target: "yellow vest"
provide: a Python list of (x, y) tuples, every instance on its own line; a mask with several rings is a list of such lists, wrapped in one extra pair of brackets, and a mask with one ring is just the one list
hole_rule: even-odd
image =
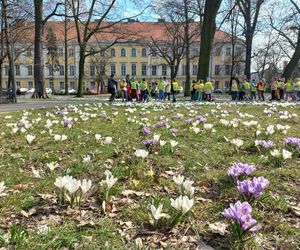
[(164, 90), (165, 85), (164, 81), (159, 81), (158, 86), (159, 90)]
[(200, 92), (203, 92), (204, 90), (204, 83), (200, 83)]
[(233, 82), (232, 84), (231, 91), (238, 91), (238, 86), (236, 82)]
[(136, 82), (131, 82), (131, 89), (135, 90), (136, 88), (137, 90), (137, 86)]
[(293, 82), (291, 82), (289, 81), (286, 86), (286, 90), (289, 91), (293, 91)]
[(174, 82), (172, 83), (173, 87), (173, 91), (177, 91), (179, 88), (178, 82)]
[(212, 91), (213, 90), (213, 86), (211, 82), (206, 82), (204, 85), (204, 89), (207, 91)]

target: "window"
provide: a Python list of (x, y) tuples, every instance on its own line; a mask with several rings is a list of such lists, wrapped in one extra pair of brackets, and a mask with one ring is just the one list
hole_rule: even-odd
[(157, 66), (156, 65), (152, 65), (152, 76), (156, 76), (157, 74)]
[(241, 66), (242, 65), (238, 64), (236, 66), (236, 74), (239, 75), (241, 74)]
[(60, 65), (59, 68), (59, 72), (62, 77), (64, 74), (64, 65)]
[(126, 55), (126, 51), (123, 47), (121, 50), (121, 57), (125, 57)]
[(28, 76), (32, 76), (33, 74), (33, 66), (32, 65), (28, 65), (27, 70), (28, 68)]
[(73, 81), (70, 82), (70, 87), (71, 89), (75, 89), (75, 82)]
[(64, 55), (64, 51), (63, 48), (58, 48), (58, 56), (63, 56)]
[(230, 88), (230, 81), (225, 81), (225, 88), (228, 89)]
[(54, 84), (52, 80), (49, 80), (49, 88), (52, 90), (54, 90)]
[(193, 75), (197, 75), (198, 69), (198, 65), (192, 65), (192, 73)]
[(147, 68), (146, 64), (142, 64), (142, 76), (146, 76), (147, 74)]
[(123, 62), (121, 65), (121, 74), (122, 76), (126, 76), (126, 66)]
[(28, 83), (28, 89), (32, 89), (33, 87), (33, 83), (34, 82), (30, 81)]
[(236, 50), (236, 55), (238, 56), (242, 56), (243, 52), (243, 48), (241, 47), (237, 47)]
[(100, 73), (101, 75), (105, 75), (105, 63), (100, 63)]
[(95, 76), (95, 65), (90, 65), (90, 76)]
[(20, 88), (20, 81), (16, 81), (17, 88)]
[(230, 56), (231, 54), (231, 49), (232, 48), (228, 47), (226, 49), (226, 56)]
[(163, 55), (167, 55), (168, 53), (168, 48), (164, 47), (162, 49), (162, 53)]
[(51, 77), (53, 74), (53, 67), (51, 66), (47, 69), (49, 69), (49, 72), (48, 72)]
[(163, 64), (162, 67), (162, 75), (165, 76), (167, 75), (167, 65)]
[(100, 56), (103, 57), (105, 56), (105, 51), (101, 50), (100, 52)]
[(142, 51), (142, 57), (146, 57), (147, 56), (147, 52), (146, 48), (143, 48)]
[(221, 49), (222, 51), (221, 47), (217, 47), (215, 53), (216, 56), (220, 56), (221, 54)]
[(136, 76), (136, 64), (132, 64), (131, 67), (131, 74), (132, 76)]
[(60, 82), (59, 86), (60, 88), (60, 90), (64, 90), (64, 84), (65, 86), (64, 82)]
[(75, 53), (75, 52), (74, 48), (72, 48), (68, 50), (68, 56), (70, 57), (74, 57)]
[(96, 83), (95, 85), (95, 81), (92, 81), (90, 84), (90, 89), (95, 89)]
[(6, 64), (4, 68), (5, 70), (5, 75), (8, 76), (9, 74), (9, 66), (7, 65)]
[(194, 57), (198, 56), (199, 54), (198, 48), (194, 47), (193, 46), (191, 55)]
[(231, 65), (225, 65), (225, 75), (230, 75), (231, 73)]
[(116, 68), (115, 64), (111, 64), (110, 69), (111, 67), (111, 74), (114, 74), (115, 76), (116, 72)]
[(215, 75), (220, 75), (220, 65), (215, 65)]
[(70, 76), (74, 76), (75, 74), (75, 69), (74, 65), (69, 65), (69, 74)]
[(186, 65), (182, 65), (182, 75), (185, 75), (186, 73)]
[(111, 50), (111, 57), (115, 57), (115, 49), (113, 47)]
[(219, 89), (219, 81), (215, 81), (215, 84), (214, 89)]
[(152, 48), (152, 56), (155, 57), (157, 56), (157, 51), (155, 47), (153, 50)]
[(132, 57), (136, 57), (136, 50), (137, 49), (133, 48), (131, 50), (131, 55)]
[(32, 55), (32, 48), (28, 48), (26, 52), (26, 56), (29, 57), (33, 56)]
[(20, 74), (20, 65), (17, 65), (16, 63), (15, 67), (15, 71), (16, 71), (15, 73), (18, 77)]

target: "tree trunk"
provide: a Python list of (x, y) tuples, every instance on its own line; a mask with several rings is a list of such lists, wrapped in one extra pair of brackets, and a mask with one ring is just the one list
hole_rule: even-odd
[(299, 63), (300, 59), (300, 29), (298, 32), (298, 35), (296, 47), (293, 55), (291, 59), (285, 68), (282, 76), (286, 79), (290, 78), (292, 76), (293, 72), (296, 68)]
[(82, 46), (81, 48), (80, 46), (79, 63), (79, 71), (78, 86), (77, 97), (82, 97), (83, 95), (83, 84), (84, 78), (85, 56), (86, 47)]
[(212, 45), (216, 28), (215, 19), (222, 0), (206, 0), (205, 6), (204, 17), (201, 33), (200, 52), (198, 64), (198, 69), (197, 80), (203, 79), (204, 81), (209, 75), (210, 55), (211, 53)]
[(249, 32), (247, 29), (246, 40), (246, 55), (245, 70), (245, 74), (247, 78), (247, 79), (251, 79), (251, 65), (252, 51), (252, 47), (253, 35), (250, 30)]
[(43, 27), (43, 0), (34, 0), (35, 16), (35, 28), (34, 49), (34, 79), (35, 91), (32, 97), (35, 98), (45, 98), (44, 82), (43, 63), (43, 45), (42, 41)]
[(189, 8), (188, 4), (189, 0), (185, 0), (184, 3), (184, 8), (185, 22), (184, 31), (185, 43), (185, 47), (186, 69), (186, 79), (185, 83), (184, 96), (189, 96), (191, 95), (190, 88), (191, 83), (190, 70), (190, 51), (189, 26), (189, 21), (190, 23), (189, 16)]
[(3, 59), (4, 53), (3, 54), (4, 49), (3, 47), (4, 45), (4, 39), (3, 32), (4, 28), (3, 21), (3, 8), (1, 8), (1, 22), (0, 39), (0, 96), (2, 96), (2, 92), (3, 84), (2, 86), (3, 80), (3, 65), (4, 57)]
[(67, 26), (68, 22), (67, 17), (67, 0), (65, 0), (65, 12), (64, 29), (65, 36), (64, 40), (65, 56), (65, 74), (65, 95), (68, 95), (68, 88), (69, 90), (68, 81), (68, 43)]

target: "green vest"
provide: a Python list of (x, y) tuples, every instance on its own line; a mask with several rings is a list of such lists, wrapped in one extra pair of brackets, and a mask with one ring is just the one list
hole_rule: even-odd
[(159, 90), (164, 90), (165, 85), (164, 81), (159, 81), (158, 86)]
[(143, 90), (147, 88), (147, 83), (142, 81), (140, 84), (140, 88)]
[(134, 82), (131, 82), (131, 89), (133, 90), (137, 89), (137, 85), (136, 82), (132, 81)]
[(293, 91), (293, 82), (291, 82), (289, 81), (286, 86), (286, 90), (289, 91)]
[(207, 91), (212, 91), (213, 89), (212, 83), (210, 82), (206, 82), (204, 85), (204, 90)]
[(173, 91), (178, 91), (179, 87), (178, 82), (174, 82), (172, 83), (173, 87)]

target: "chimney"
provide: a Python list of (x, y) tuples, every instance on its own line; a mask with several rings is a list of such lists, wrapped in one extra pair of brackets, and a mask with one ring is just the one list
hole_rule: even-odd
[(165, 23), (165, 19), (161, 18), (156, 20), (158, 21), (156, 22), (161, 23)]

